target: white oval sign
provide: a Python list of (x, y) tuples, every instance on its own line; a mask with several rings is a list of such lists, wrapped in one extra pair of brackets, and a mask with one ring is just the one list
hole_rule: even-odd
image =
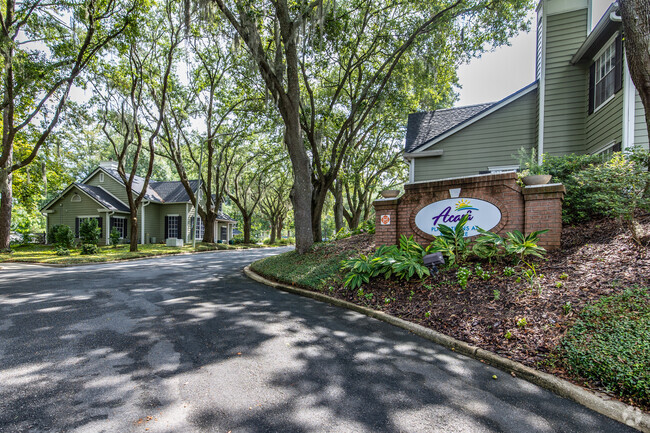
[(453, 199), (447, 199), (432, 203), (426, 206), (418, 212), (415, 218), (415, 223), (418, 228), (424, 232), (433, 236), (439, 236), (440, 234), (438, 227), (441, 224), (454, 228), (464, 215), (468, 215), (468, 221), (465, 227), (465, 237), (475, 236), (479, 234), (477, 227), (488, 231), (498, 225), (501, 219), (501, 212), (498, 207), (486, 201), (472, 198), (455, 198)]

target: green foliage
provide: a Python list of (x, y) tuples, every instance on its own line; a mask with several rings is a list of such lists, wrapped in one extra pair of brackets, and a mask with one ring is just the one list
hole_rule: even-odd
[(493, 297), (494, 301), (498, 301), (500, 298), (500, 291), (496, 289), (494, 289), (493, 292)]
[(469, 278), (472, 274), (472, 273), (471, 269), (464, 267), (460, 267), (457, 271), (456, 275), (457, 281), (460, 287), (463, 289), (467, 286)]
[(632, 398), (638, 403), (644, 405), (650, 405), (650, 291), (646, 288), (626, 289), (622, 294), (602, 298), (589, 305), (580, 313), (578, 318), (561, 343), (561, 355), (571, 372), (603, 384), (607, 389), (620, 395)]
[(544, 166), (539, 164), (536, 148), (532, 148), (528, 150), (522, 146), (518, 151), (517, 155), (513, 155), (513, 158), (519, 161), (519, 165), (522, 172), (522, 176), (547, 174)]
[(522, 317), (516, 321), (518, 322), (516, 323), (517, 327), (521, 328), (525, 328), (528, 324), (528, 322), (526, 318), (524, 317)]
[(464, 238), (465, 232), (464, 228), (468, 220), (468, 216), (464, 215), (453, 229), (451, 227), (441, 224), (437, 225), (441, 235), (435, 237), (429, 249), (430, 252), (441, 252), (446, 258), (446, 263), (450, 266), (461, 263), (465, 260), (467, 253), (467, 243)]
[(99, 247), (95, 244), (82, 244), (81, 249), (81, 255), (94, 255), (99, 253)]
[(70, 254), (70, 253), (69, 249), (59, 246), (57, 246), (55, 252), (57, 256), (69, 256)]
[(544, 171), (553, 176), (553, 181), (561, 183), (565, 186), (566, 190), (562, 208), (562, 219), (565, 224), (574, 224), (586, 221), (594, 217), (601, 216), (594, 209), (594, 205), (592, 197), (584, 190), (574, 176), (591, 165), (596, 165), (602, 163), (606, 158), (602, 155), (582, 155), (571, 154), (562, 156), (549, 156), (545, 155), (544, 164)]
[(495, 233), (478, 228), (480, 235), (476, 238), (472, 248), (472, 253), (482, 260), (488, 259), (491, 262), (502, 250), (505, 244), (504, 238)]
[(510, 330), (507, 330), (504, 336), (507, 340), (509, 340), (513, 338), (513, 336)]
[(476, 264), (475, 267), (475, 273), (478, 277), (484, 281), (488, 280), (492, 277), (493, 273), (494, 272), (487, 271), (483, 269), (483, 268), (480, 264)]
[(650, 211), (650, 173), (647, 167), (639, 163), (648, 158), (648, 152), (639, 148), (626, 152), (615, 153), (613, 157), (604, 163), (590, 166), (575, 175), (575, 179), (580, 186), (582, 191), (589, 197), (595, 211), (606, 216), (619, 219), (626, 225), (632, 237), (636, 242), (640, 243), (638, 228), (634, 215), (637, 210)]
[(507, 277), (510, 277), (514, 275), (515, 273), (515, 269), (509, 266), (506, 266), (503, 270), (503, 275)]
[(69, 249), (74, 246), (75, 238), (74, 234), (72, 230), (69, 226), (65, 225), (53, 225), (50, 229), (48, 236), (48, 242), (58, 247)]
[(567, 301), (562, 307), (564, 314), (567, 315), (572, 312), (572, 306), (571, 302)]
[(120, 231), (115, 228), (113, 228), (109, 235), (111, 244), (115, 249), (120, 242), (121, 235)]
[(382, 275), (387, 279), (393, 276), (408, 280), (415, 277), (422, 279), (430, 275), (429, 269), (423, 264), (423, 257), (428, 251), (413, 240), (412, 236), (408, 238), (402, 235), (399, 246), (380, 246), (372, 256), (361, 255), (341, 262), (341, 269), (348, 271), (344, 283), (345, 287), (353, 290), (370, 281), (371, 278)]
[(564, 272), (562, 274), (561, 273), (559, 277), (561, 280), (565, 280), (568, 279), (568, 274)]
[(98, 225), (98, 221), (94, 218), (90, 218), (82, 221), (79, 227), (79, 236), (83, 244), (97, 244), (99, 240), (101, 233), (101, 229)]

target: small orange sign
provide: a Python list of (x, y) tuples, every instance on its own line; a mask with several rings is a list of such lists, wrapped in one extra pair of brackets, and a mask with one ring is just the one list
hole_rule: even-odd
[(381, 215), (380, 219), (381, 225), (390, 225), (390, 215)]

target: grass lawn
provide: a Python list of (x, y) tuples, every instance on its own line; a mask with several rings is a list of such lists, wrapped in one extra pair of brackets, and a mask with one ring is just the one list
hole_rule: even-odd
[(60, 256), (56, 254), (56, 248), (52, 246), (38, 245), (24, 245), (13, 247), (13, 253), (0, 253), (0, 262), (21, 262), (55, 264), (73, 264), (103, 262), (115, 261), (154, 256), (216, 250), (245, 249), (259, 247), (258, 245), (242, 245), (208, 244), (199, 243), (195, 250), (190, 243), (181, 248), (177, 247), (168, 247), (163, 244), (154, 244), (138, 245), (138, 252), (129, 252), (129, 245), (118, 245), (117, 249), (110, 246), (100, 247), (100, 253), (95, 255), (80, 255), (80, 249), (70, 249), (70, 256)]
[(369, 237), (365, 235), (355, 236), (356, 239), (350, 241), (346, 240), (335, 243), (323, 243), (315, 244), (311, 251), (301, 256), (297, 252), (292, 251), (262, 259), (251, 264), (251, 269), (260, 274), (280, 282), (290, 284), (308, 289), (320, 291), (332, 284), (340, 283), (342, 276), (340, 270), (341, 261), (368, 249)]

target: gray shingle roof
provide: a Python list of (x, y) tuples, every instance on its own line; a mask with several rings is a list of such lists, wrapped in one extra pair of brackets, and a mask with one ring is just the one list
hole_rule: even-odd
[(94, 199), (104, 207), (109, 210), (113, 211), (124, 212), (129, 212), (129, 208), (123, 203), (116, 199), (103, 189), (99, 187), (78, 183), (73, 184), (79, 189), (87, 194)]
[(236, 220), (235, 220), (226, 214), (222, 212), (218, 212), (217, 215), (217, 219), (220, 220), (234, 222), (236, 222)]
[(429, 141), (434, 139), (460, 124), (495, 105), (496, 103), (477, 104), (476, 105), (446, 109), (442, 109), (430, 112), (421, 112), (409, 114), (407, 128), (405, 147), (405, 152), (411, 152)]
[[(150, 181), (143, 199), (158, 202), (163, 202), (162, 198), (151, 186), (152, 182)], [(141, 193), (144, 183), (145, 179), (141, 177), (136, 175), (134, 178), (132, 186), (133, 191), (137, 194)], [(111, 168), (101, 167), (104, 171), (121, 183), (123, 183), (121, 178), (117, 170), (109, 169)]]
[[(170, 203), (189, 202), (190, 198), (181, 182), (179, 181), (164, 181), (154, 182), (150, 182), (150, 186), (161, 198), (163, 202)], [(196, 191), (198, 184), (198, 180), (189, 180), (189, 183), (192, 190)]]

